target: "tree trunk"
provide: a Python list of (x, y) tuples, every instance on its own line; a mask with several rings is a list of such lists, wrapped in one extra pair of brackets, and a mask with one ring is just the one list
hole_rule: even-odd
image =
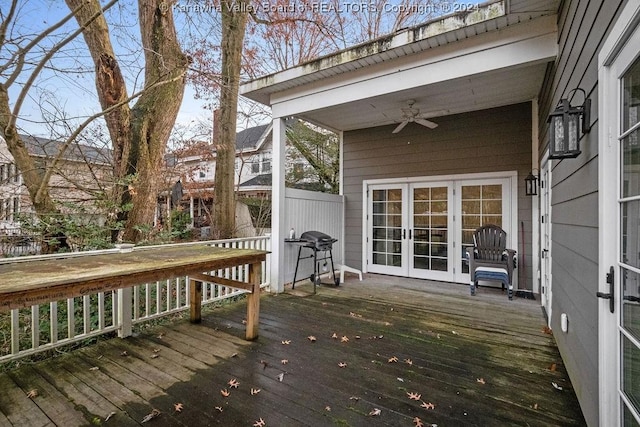
[[(107, 23), (103, 16), (91, 23), (83, 33), (96, 68), (96, 85), (102, 109), (113, 108), (105, 117), (112, 141), (114, 154), (114, 199), (119, 207), (118, 220), (124, 223), (123, 240), (137, 242), (142, 236), (138, 227), (152, 225), (156, 206), (157, 194), (160, 189), (162, 164), (167, 142), (181, 104), (186, 82), (185, 77), (188, 61), (178, 44), (171, 7), (167, 8), (164, 0), (140, 0), (138, 5), (142, 45), (145, 56), (145, 89), (132, 109), (126, 101), (129, 96), (110, 41)], [(89, 1), (90, 7), (81, 8), (76, 17), (81, 26), (101, 6), (97, 0), (66, 0), (72, 11), (84, 2)]]
[(244, 37), (250, 4), (242, 0), (236, 2), (228, 0), (223, 0), (221, 4), (222, 26), (222, 34), (221, 51), (222, 55), (220, 109), (220, 120), (213, 125), (219, 128), (214, 133), (219, 137), (214, 141), (216, 152), (214, 223), (214, 230), (218, 238), (232, 238), (236, 230), (235, 217), (235, 197), (234, 186), (237, 109)]

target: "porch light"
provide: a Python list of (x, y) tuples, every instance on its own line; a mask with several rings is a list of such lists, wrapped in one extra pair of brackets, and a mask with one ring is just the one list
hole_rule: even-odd
[(584, 97), (584, 103), (580, 106), (573, 107), (568, 99), (561, 99), (556, 108), (549, 116), (548, 122), (551, 124), (550, 129), (550, 153), (549, 157), (553, 159), (572, 158), (576, 157), (581, 153), (579, 145), (580, 135), (590, 132), (590, 112), (591, 100), (586, 97), (586, 93), (583, 89), (577, 88), (568, 93), (571, 95), (578, 91), (582, 92)]
[(537, 176), (533, 174), (533, 170), (532, 170), (525, 179), (525, 194), (528, 196), (535, 196), (539, 193), (537, 192), (538, 186), (538, 178)]

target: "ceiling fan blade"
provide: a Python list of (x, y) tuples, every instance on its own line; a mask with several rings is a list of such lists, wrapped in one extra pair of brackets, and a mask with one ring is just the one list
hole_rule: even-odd
[(394, 133), (394, 134), (399, 132), (408, 124), (408, 120), (406, 120), (402, 122), (391, 132)]
[(415, 121), (415, 122), (420, 124), (431, 129), (437, 128), (438, 124), (428, 120), (420, 118), (416, 118)]

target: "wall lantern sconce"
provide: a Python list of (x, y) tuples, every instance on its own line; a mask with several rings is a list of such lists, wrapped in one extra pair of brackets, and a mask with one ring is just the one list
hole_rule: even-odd
[(550, 153), (549, 158), (553, 159), (574, 158), (581, 153), (579, 145), (580, 135), (590, 132), (590, 112), (591, 100), (586, 97), (586, 92), (580, 88), (576, 88), (569, 92), (569, 97), (578, 91), (582, 92), (584, 99), (584, 105), (573, 107), (569, 100), (564, 98), (560, 100), (557, 107), (549, 116), (548, 121), (550, 124)]
[(536, 196), (538, 193), (538, 176), (533, 174), (533, 170), (532, 170), (525, 179), (525, 194), (528, 196)]

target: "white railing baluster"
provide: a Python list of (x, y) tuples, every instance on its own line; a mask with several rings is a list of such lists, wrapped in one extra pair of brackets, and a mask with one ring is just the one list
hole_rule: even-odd
[(132, 288), (132, 300), (133, 320), (138, 320), (140, 311), (139, 306), (139, 302), (140, 286), (142, 285), (137, 285)]
[(14, 355), (19, 353), (20, 349), (20, 338), (19, 315), (19, 310), (14, 308), (11, 312), (11, 354)]
[(49, 317), (50, 325), (50, 342), (55, 344), (58, 340), (58, 305), (56, 301), (53, 301), (49, 303), (50, 309), (50, 313)]
[(35, 305), (31, 307), (31, 348), (36, 349), (39, 347), (40, 342), (39, 337), (40, 333), (39, 310), (39, 305)]
[(75, 298), (69, 298), (67, 301), (67, 338), (72, 339), (76, 336), (75, 329)]
[(104, 292), (102, 292), (98, 294), (98, 329), (102, 331), (105, 327), (105, 297)]
[(83, 295), (83, 324), (84, 334), (88, 334), (90, 332), (91, 310), (90, 301), (90, 297), (89, 295), (85, 295), (84, 297)]

